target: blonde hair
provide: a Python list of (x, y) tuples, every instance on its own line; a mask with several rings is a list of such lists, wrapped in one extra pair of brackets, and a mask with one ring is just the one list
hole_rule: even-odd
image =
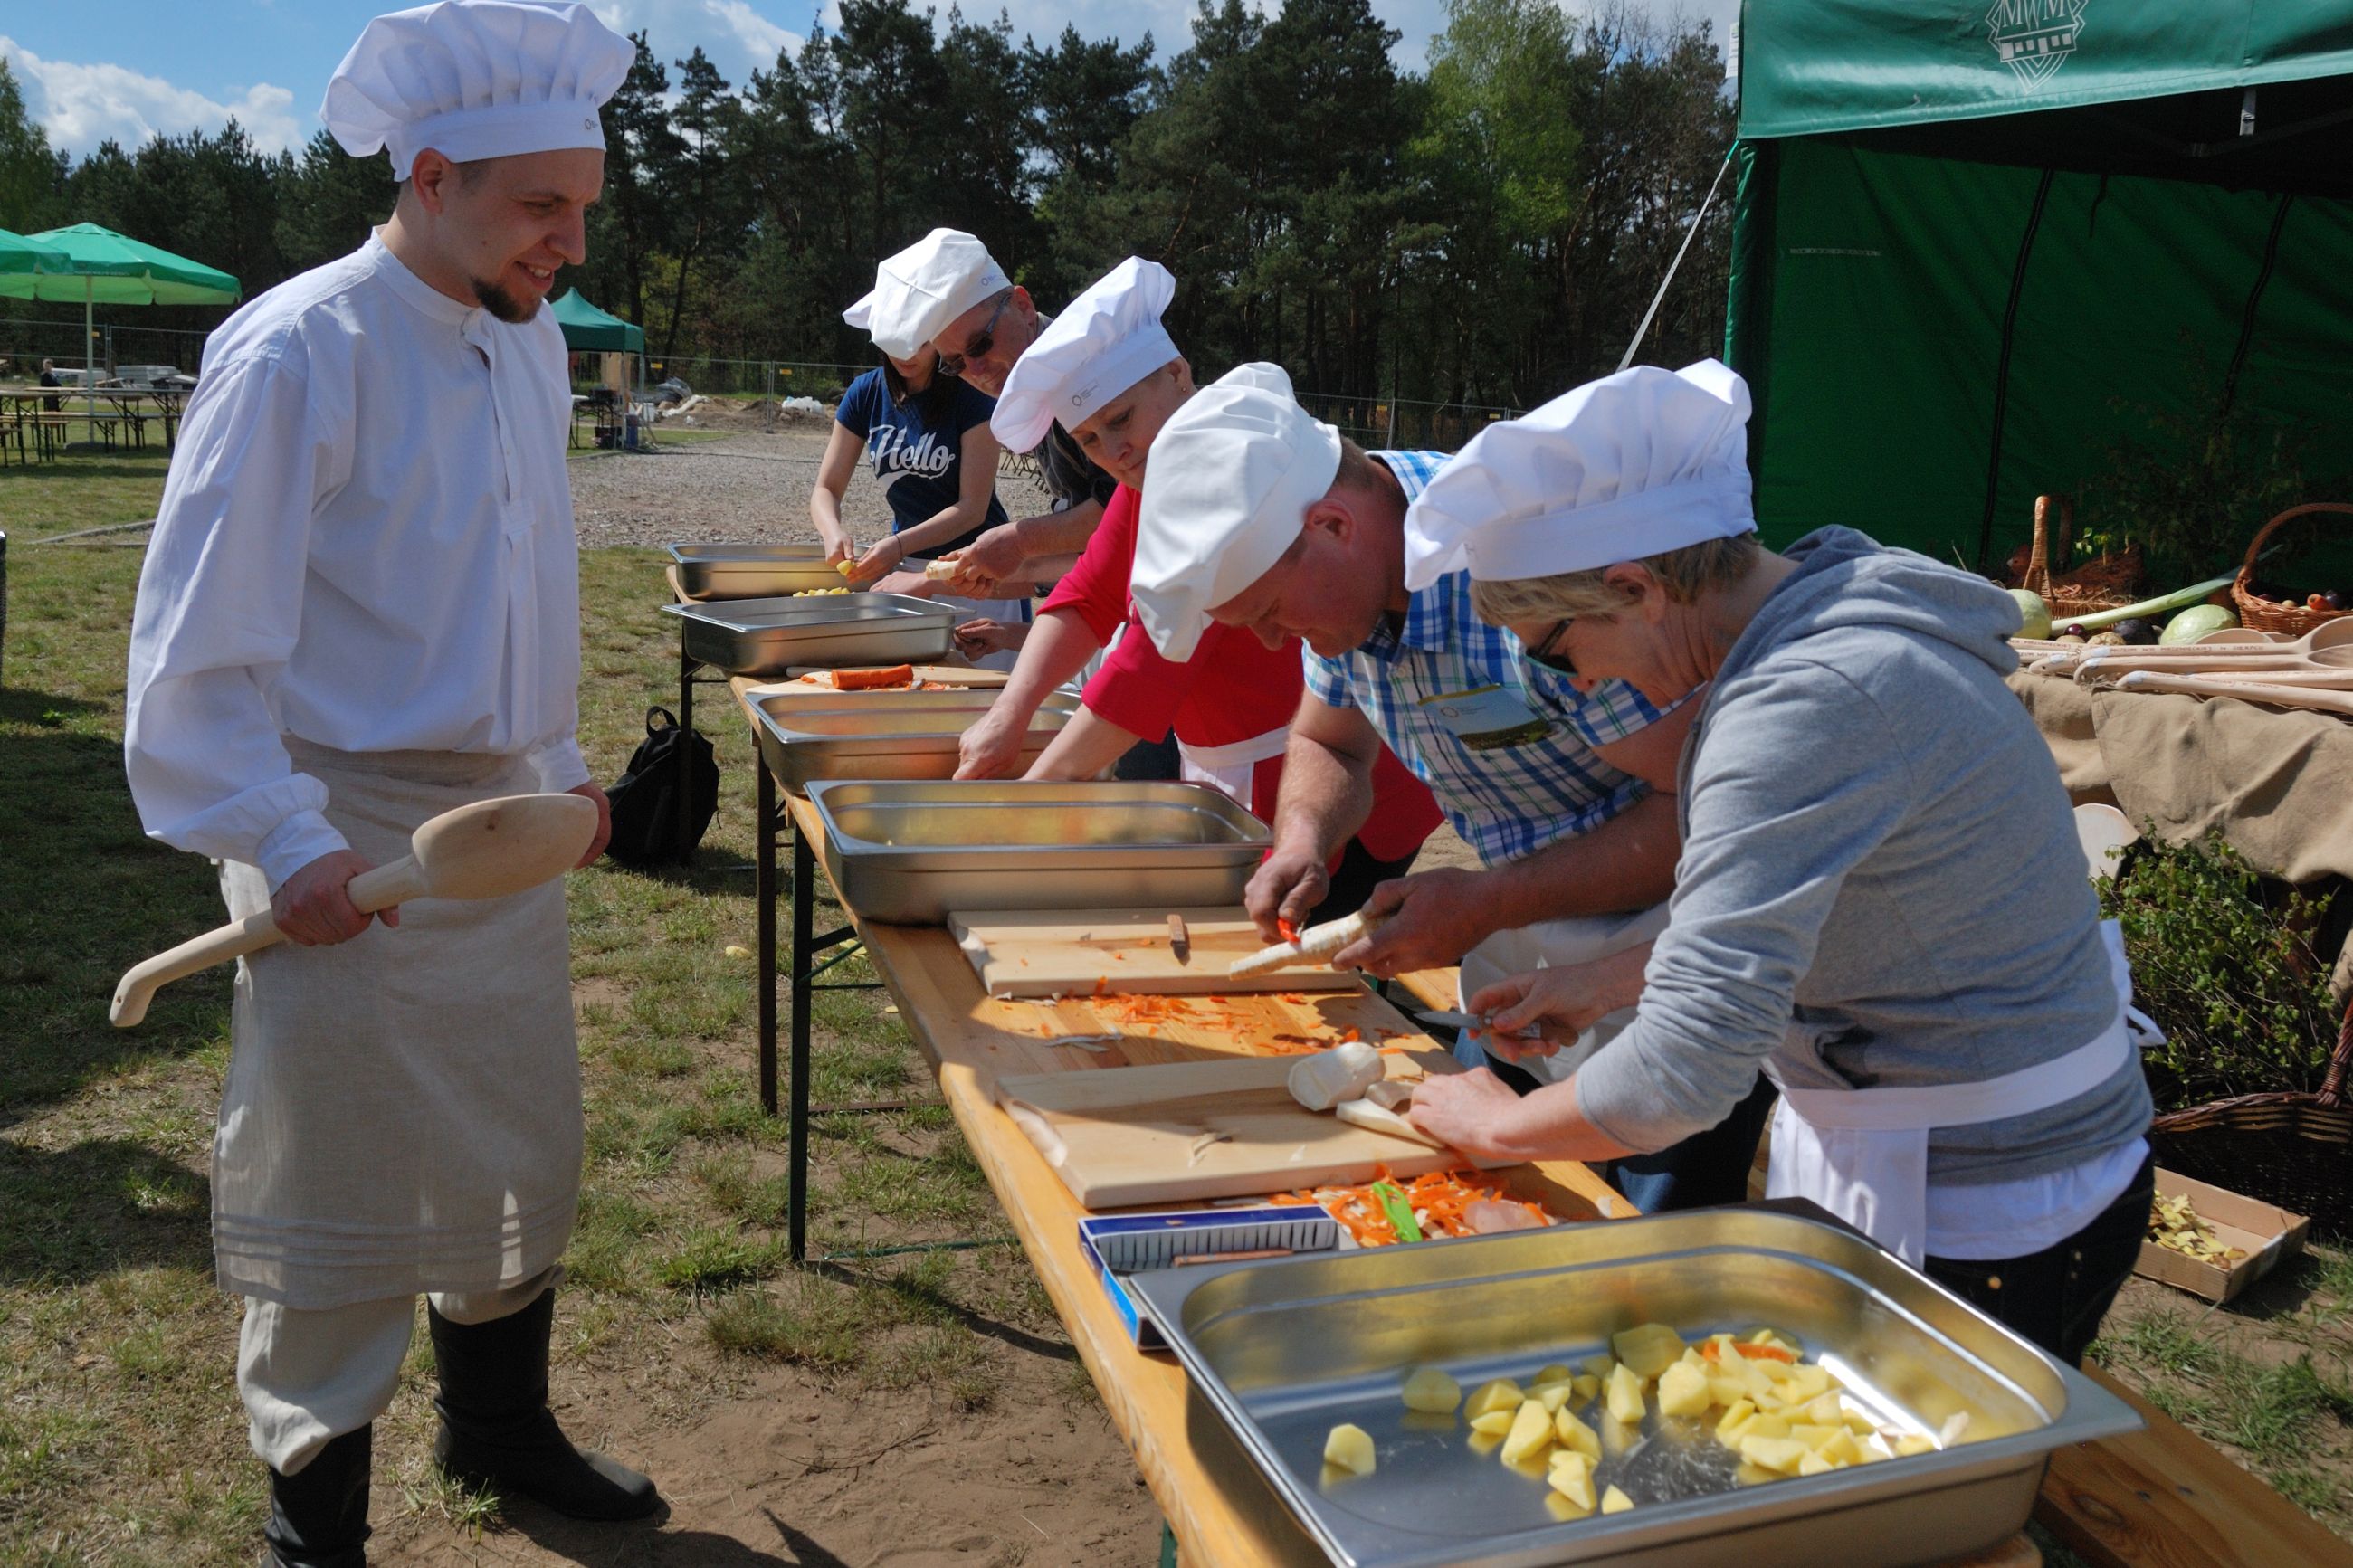
[[(1602, 568), (1521, 580), (1472, 581), (1473, 609), (1483, 622), (1501, 626), (1514, 622), (1613, 616), (1626, 607), (1630, 598), (1622, 586), (1607, 584)], [(1757, 534), (1750, 532), (1671, 550), (1636, 562), (1659, 581), (1672, 602), (1690, 604), (1709, 589), (1730, 587), (1743, 580), (1756, 567), (1761, 552)]]

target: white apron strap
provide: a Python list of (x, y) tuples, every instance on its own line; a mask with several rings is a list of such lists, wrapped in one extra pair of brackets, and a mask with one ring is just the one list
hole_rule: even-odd
[[(1467, 952), (1458, 969), (1458, 1005), (1467, 1009), (1471, 997), (1501, 979), (1535, 970), (1589, 963), (1655, 940), (1668, 924), (1668, 906), (1664, 903), (1630, 913), (1556, 920), (1495, 932)], [(1608, 1014), (1583, 1031), (1577, 1040), (1548, 1056), (1529, 1057), (1518, 1064), (1541, 1082), (1560, 1082), (1631, 1024), (1636, 1009), (1630, 1006)], [(1466, 1028), (1458, 1037), (1453, 1054), (1469, 1068), (1485, 1065), (1486, 1040), (1482, 1033)]]
[(1199, 746), (1179, 740), (1180, 775), (1185, 781), (1210, 784), (1248, 808), (1251, 804), (1253, 776), (1259, 763), (1282, 755), (1287, 746), (1289, 731), (1286, 725), (1248, 739), (1214, 747)]

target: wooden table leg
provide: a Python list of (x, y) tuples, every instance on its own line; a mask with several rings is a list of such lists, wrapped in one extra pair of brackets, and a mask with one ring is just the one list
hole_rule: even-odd
[(774, 1117), (778, 1106), (776, 994), (776, 903), (777, 802), (774, 778), (755, 742), (754, 752), (756, 773), (754, 887), (756, 935), (758, 1075), (760, 1100), (765, 1111)]
[(818, 867), (807, 834), (795, 832), (792, 896), (790, 1087), (788, 1121), (788, 1255), (796, 1265), (805, 1258), (806, 1240), (811, 1011), (817, 942), (813, 941), (814, 893)]

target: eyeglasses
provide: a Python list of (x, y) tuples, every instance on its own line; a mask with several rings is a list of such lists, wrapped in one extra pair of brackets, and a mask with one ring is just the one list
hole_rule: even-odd
[(941, 353), (938, 363), (938, 372), (952, 376), (960, 376), (969, 360), (985, 358), (993, 347), (994, 328), (1014, 297), (1009, 289), (999, 298), (996, 307), (979, 331), (971, 337), (961, 354)]
[(1577, 673), (1573, 661), (1566, 653), (1554, 653), (1554, 648), (1571, 623), (1573, 617), (1563, 617), (1555, 623), (1551, 629), (1540, 642), (1529, 650), (1528, 657), (1531, 661), (1560, 674), (1574, 678)]

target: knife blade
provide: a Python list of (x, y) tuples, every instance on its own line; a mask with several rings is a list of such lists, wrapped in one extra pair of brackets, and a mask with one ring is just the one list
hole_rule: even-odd
[(1479, 1034), (1502, 1035), (1507, 1037), (1535, 1037), (1540, 1032), (1531, 1027), (1514, 1031), (1500, 1031), (1493, 1029), (1486, 1019), (1477, 1015), (1451, 1010), (1430, 1010), (1419, 1013), (1418, 1016), (1422, 1023), (1468, 1030)]

